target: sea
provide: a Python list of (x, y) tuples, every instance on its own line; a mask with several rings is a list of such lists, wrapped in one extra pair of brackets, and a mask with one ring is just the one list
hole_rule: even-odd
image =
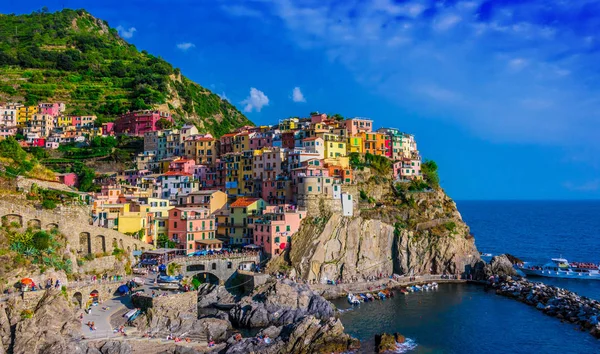
[[(398, 293), (394, 298), (352, 306), (344, 299), (335, 300), (334, 304), (342, 311), (340, 318), (348, 333), (361, 340), (363, 353), (374, 353), (374, 335), (384, 332), (398, 332), (407, 338), (406, 343), (397, 350), (401, 353), (600, 353), (600, 341), (569, 323), (562, 323), (555, 318), (549, 317), (532, 307), (485, 290), (481, 286), (461, 284), (440, 284), (437, 290), (402, 295)], [(600, 201), (457, 201), (458, 208), (463, 218), (471, 228), (480, 252), (494, 254), (509, 253), (525, 261), (546, 262), (551, 258), (561, 256), (571, 261), (600, 262)], [(574, 291), (581, 295), (600, 300), (600, 280), (584, 281), (537, 278), (537, 280)]]

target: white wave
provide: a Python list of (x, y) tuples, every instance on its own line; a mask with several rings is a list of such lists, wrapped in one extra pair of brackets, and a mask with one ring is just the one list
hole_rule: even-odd
[(405, 338), (405, 341), (402, 343), (397, 343), (397, 349), (394, 353), (406, 353), (413, 350), (418, 346), (416, 342), (412, 339), (408, 338)]

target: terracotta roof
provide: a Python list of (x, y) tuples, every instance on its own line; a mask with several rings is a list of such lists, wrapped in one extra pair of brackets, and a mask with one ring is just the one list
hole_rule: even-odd
[(319, 137), (309, 137), (311, 138), (306, 138), (302, 140), (305, 141), (309, 141), (319, 139), (323, 139)]
[(238, 199), (229, 206), (233, 207), (247, 207), (259, 200), (259, 198), (240, 198)]
[(187, 159), (181, 158), (183, 159), (176, 160), (171, 163), (177, 164), (186, 163), (190, 161), (195, 161), (191, 159)]
[(237, 135), (237, 133), (229, 133), (227, 134), (223, 134), (225, 135), (221, 136), (221, 138), (228, 137), (233, 137)]

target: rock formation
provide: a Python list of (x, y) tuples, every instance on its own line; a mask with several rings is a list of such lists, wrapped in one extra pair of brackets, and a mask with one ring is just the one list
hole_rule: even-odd
[[(329, 213), (325, 210), (317, 217), (307, 218), (298, 233), (294, 235), (289, 257), (295, 276), (311, 281), (335, 280), (354, 281), (381, 274), (468, 274), (479, 275), (483, 265), (468, 227), (463, 221), (455, 203), (441, 190), (425, 192), (414, 192), (402, 191), (388, 181), (373, 179), (348, 189), (356, 202), (353, 217), (344, 217), (338, 212)], [(369, 195), (370, 202), (360, 196)]]
[(339, 353), (348, 352), (359, 348), (360, 344), (357, 340), (344, 333), (344, 328), (339, 319), (331, 318), (324, 320), (320, 320), (312, 316), (307, 316), (294, 323), (281, 327), (269, 327), (261, 331), (260, 336), (268, 335), (273, 341), (269, 344), (254, 338), (248, 338), (237, 341), (234, 336), (228, 340), (228, 346), (224, 352), (229, 354), (258, 353), (270, 354)]
[(497, 256), (494, 256), (486, 268), (486, 276), (494, 275), (507, 276), (516, 276), (517, 274), (516, 270), (514, 269), (513, 265), (507, 255), (501, 255)]
[(231, 322), (235, 325), (242, 327), (266, 327), (272, 325), (279, 326), (293, 323), (298, 321), (305, 316), (311, 315), (319, 319), (327, 319), (334, 316), (334, 309), (332, 304), (312, 291), (307, 285), (298, 284), (287, 279), (275, 281), (271, 281), (259, 287), (251, 294), (241, 299), (229, 313)]
[(537, 309), (550, 316), (579, 325), (582, 329), (587, 331), (595, 337), (600, 339), (600, 302), (584, 297), (578, 295), (570, 291), (541, 283), (534, 283), (524, 279), (517, 280), (508, 280), (492, 284), (491, 286), (496, 289), (497, 294), (516, 299), (531, 306), (535, 306)]

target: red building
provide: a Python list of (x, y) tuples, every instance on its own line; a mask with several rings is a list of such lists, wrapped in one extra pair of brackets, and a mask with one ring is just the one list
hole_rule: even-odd
[(173, 123), (173, 119), (169, 113), (156, 111), (145, 110), (143, 111), (139, 111), (129, 112), (123, 115), (114, 122), (114, 131), (118, 134), (125, 134), (137, 136), (144, 136), (145, 133), (160, 130), (157, 126), (157, 122), (162, 119), (166, 120)]

